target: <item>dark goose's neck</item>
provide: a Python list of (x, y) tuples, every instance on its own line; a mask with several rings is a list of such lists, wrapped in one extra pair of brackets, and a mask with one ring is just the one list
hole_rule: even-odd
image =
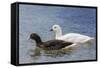
[(42, 40), (41, 40), (40, 36), (34, 33), (33, 32), (30, 36), (31, 39), (35, 40), (37, 45), (40, 44), (42, 44)]
[(38, 35), (35, 39), (36, 43), (38, 44), (42, 44), (42, 41), (40, 37)]

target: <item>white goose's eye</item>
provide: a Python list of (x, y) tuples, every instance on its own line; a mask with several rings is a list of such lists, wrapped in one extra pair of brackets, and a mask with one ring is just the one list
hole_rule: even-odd
[(55, 27), (54, 27), (55, 29), (57, 28)]

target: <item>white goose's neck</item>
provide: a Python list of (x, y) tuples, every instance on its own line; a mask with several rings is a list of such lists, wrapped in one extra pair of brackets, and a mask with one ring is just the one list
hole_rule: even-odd
[(58, 30), (57, 30), (55, 34), (56, 36), (55, 35), (56, 39), (61, 36), (62, 36), (62, 30), (60, 29)]

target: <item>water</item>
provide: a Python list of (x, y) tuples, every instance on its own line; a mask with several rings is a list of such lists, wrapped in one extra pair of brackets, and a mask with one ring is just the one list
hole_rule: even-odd
[(92, 60), (96, 59), (96, 45), (95, 41), (91, 43), (82, 44), (82, 45), (65, 50), (56, 51), (58, 50), (52, 51), (46, 51), (36, 47), (36, 45), (35, 41), (29, 40), (29, 38), (30, 34), (34, 32), (38, 34), (41, 38), (44, 41), (51, 40), (49, 39), (54, 39), (54, 35), (53, 32), (50, 31), (50, 28), (55, 24), (59, 24), (61, 26), (63, 33), (64, 34), (72, 32), (77, 33), (79, 33), (85, 35), (90, 36), (95, 38), (96, 36), (96, 20), (95, 13), (96, 15), (96, 10), (92, 8), (81, 8), (63, 7), (42, 6), (24, 5), (20, 5), (19, 12), (19, 62), (20, 64), (29, 63), (33, 63), (50, 62), (69, 61), (86, 60)]

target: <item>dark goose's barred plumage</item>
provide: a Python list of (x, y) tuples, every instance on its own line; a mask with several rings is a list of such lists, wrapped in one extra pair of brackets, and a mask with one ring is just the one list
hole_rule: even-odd
[(38, 37), (40, 36), (35, 33), (33, 33), (30, 35), (30, 39), (37, 41), (36, 42), (36, 46), (41, 48), (45, 50), (58, 50), (64, 48), (73, 44), (72, 42), (66, 42), (62, 40), (51, 40), (44, 42), (43, 43), (40, 37)]

